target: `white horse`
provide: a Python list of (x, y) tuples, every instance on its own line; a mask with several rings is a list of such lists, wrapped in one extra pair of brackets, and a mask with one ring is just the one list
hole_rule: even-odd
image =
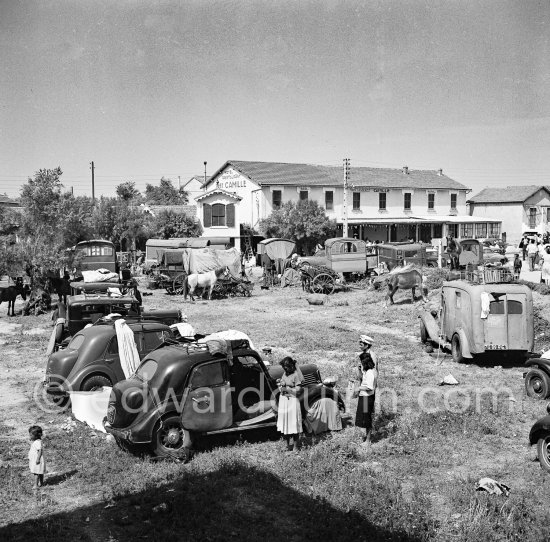
[(187, 299), (188, 292), (192, 301), (196, 300), (193, 295), (197, 287), (203, 288), (203, 293), (208, 287), (208, 300), (211, 299), (213, 289), (218, 279), (221, 277), (230, 278), (230, 272), (228, 267), (226, 266), (204, 273), (194, 273), (187, 276), (184, 285), (184, 300)]

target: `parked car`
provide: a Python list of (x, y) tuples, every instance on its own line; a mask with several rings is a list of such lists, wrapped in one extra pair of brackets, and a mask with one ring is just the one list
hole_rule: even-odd
[(150, 320), (161, 322), (168, 326), (181, 321), (181, 312), (176, 309), (168, 309), (156, 310), (152, 309), (144, 310), (136, 298), (132, 294), (119, 297), (113, 297), (106, 295), (84, 295), (68, 296), (66, 306), (61, 305), (59, 316), (65, 319), (65, 323), (60, 323), (56, 325), (55, 333), (56, 343), (61, 344), (89, 324), (93, 324), (101, 318), (112, 313), (117, 313), (129, 320), (146, 318)]
[[(48, 358), (44, 383), (46, 387), (47, 394), (58, 399), (60, 403), (67, 397), (70, 391), (91, 391), (106, 386), (111, 386), (126, 378), (120, 363), (119, 348), (115, 326), (113, 321), (99, 322), (88, 328), (81, 330), (73, 336), (65, 349), (52, 353)], [(129, 327), (133, 331), (138, 353), (141, 359), (169, 339), (174, 339), (174, 335), (168, 325), (158, 322), (144, 320), (139, 322), (128, 322)]]
[[(193, 443), (205, 435), (220, 433), (242, 432), (267, 427), (275, 427), (277, 419), (276, 408), (279, 393), (276, 381), (284, 373), (280, 366), (266, 367), (259, 353), (251, 349), (247, 340), (227, 341), (227, 353), (212, 353), (206, 344), (168, 344), (150, 353), (143, 361), (133, 377), (115, 384), (111, 393), (105, 424), (106, 431), (114, 436), (121, 447), (133, 452), (151, 452), (156, 455), (189, 458)], [(322, 383), (317, 365), (300, 365), (305, 384), (300, 400), (303, 414), (324, 396), (336, 402), (341, 412), (345, 411), (344, 401), (335, 389)]]
[[(472, 358), (476, 355), (494, 351), (504, 354), (525, 357), (530, 356), (534, 345), (534, 324), (532, 292), (526, 285), (500, 282), (492, 283), (481, 283), (462, 280), (443, 282), (441, 294), (441, 313), (436, 317), (429, 311), (423, 311), (420, 316), (420, 335), (422, 342), (434, 341), (444, 348), (450, 347), (454, 361), (460, 363)], [(483, 319), (483, 302), (487, 302), (487, 314)]]
[(538, 460), (542, 469), (550, 473), (550, 402), (547, 406), (547, 414), (535, 422), (530, 431), (529, 438), (530, 445), (537, 445)]
[(388, 269), (391, 270), (395, 267), (403, 265), (414, 264), (418, 266), (437, 267), (437, 254), (427, 251), (427, 246), (420, 243), (387, 243), (375, 245), (377, 255), (378, 263), (385, 263)]
[(545, 399), (550, 397), (550, 359), (543, 358), (539, 356), (533, 356), (525, 362), (525, 366), (528, 370), (523, 374), (525, 387), (526, 392), (528, 396), (539, 399)]

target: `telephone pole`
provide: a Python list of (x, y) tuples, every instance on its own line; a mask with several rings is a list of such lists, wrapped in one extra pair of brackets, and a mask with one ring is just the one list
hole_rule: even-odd
[(207, 168), (206, 170), (207, 162), (208, 161), (204, 161), (204, 185), (206, 185), (207, 173)]
[(95, 202), (95, 191), (94, 176), (95, 170), (94, 161), (91, 162), (91, 166), (92, 178), (91, 176), (92, 184), (92, 201)]
[(348, 185), (350, 177), (350, 159), (346, 157), (343, 161), (343, 171), (344, 175), (343, 182), (343, 237), (348, 237), (348, 222), (347, 199), (347, 193)]

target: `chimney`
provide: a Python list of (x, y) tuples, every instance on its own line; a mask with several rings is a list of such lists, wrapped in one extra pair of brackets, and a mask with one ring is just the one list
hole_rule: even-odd
[(407, 174), (406, 175), (409, 173), (408, 170), (408, 166), (404, 166), (402, 169), (403, 174)]
[(441, 176), (443, 175), (443, 171), (442, 169), (438, 169), (438, 175)]

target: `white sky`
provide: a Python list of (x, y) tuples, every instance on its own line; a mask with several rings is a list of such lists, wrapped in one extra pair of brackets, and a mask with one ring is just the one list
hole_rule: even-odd
[(21, 186), (37, 169), (62, 166), (64, 186), (74, 187), (75, 195), (91, 195), (90, 160), (96, 164), (96, 194), (113, 195), (116, 184), (132, 179), (142, 191), (146, 182), (157, 184), (163, 174), (176, 182), (203, 173), (205, 159), (209, 175), (230, 159), (341, 165), (343, 157), (350, 157), (352, 166), (439, 169), (476, 191), (486, 186), (550, 183), (550, 2), (545, 0), (445, 1), (414, 0), (346, 1), (158, 1), (122, 0), (102, 1), (0, 0), (0, 191), (16, 197)]

